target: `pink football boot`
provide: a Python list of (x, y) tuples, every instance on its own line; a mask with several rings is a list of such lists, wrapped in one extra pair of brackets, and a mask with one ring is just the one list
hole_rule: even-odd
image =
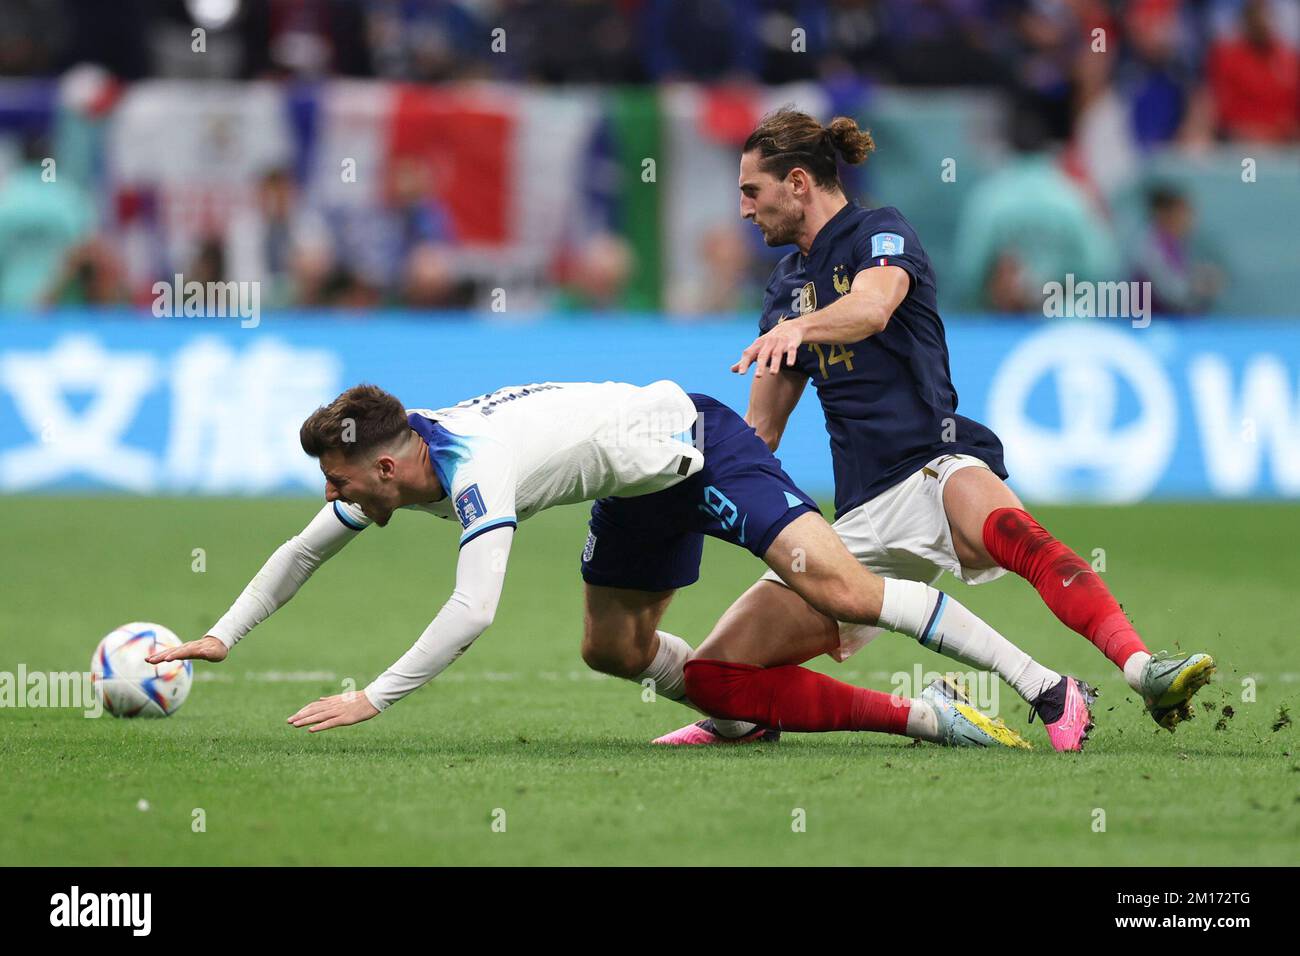
[(1056, 751), (1081, 751), (1094, 725), (1089, 706), (1096, 700), (1097, 691), (1089, 685), (1072, 677), (1065, 676), (1055, 686), (1039, 695), (1031, 706), (1029, 719), (1032, 723), (1035, 714), (1042, 718), (1051, 744)]
[(752, 732), (740, 737), (727, 737), (717, 732), (712, 718), (705, 718), (654, 740), (652, 744), (678, 746), (732, 744), (739, 744), (761, 742), (776, 742), (780, 737), (779, 731), (756, 727)]

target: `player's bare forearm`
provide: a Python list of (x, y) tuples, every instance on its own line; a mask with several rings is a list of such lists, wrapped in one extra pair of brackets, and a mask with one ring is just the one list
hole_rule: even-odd
[(886, 328), (893, 310), (886, 299), (870, 292), (858, 292), (850, 291), (832, 304), (802, 317), (798, 321), (803, 328), (803, 341), (807, 343), (824, 344), (852, 344), (879, 333)]
[(776, 451), (791, 413), (799, 401), (807, 381), (806, 377), (799, 373), (787, 370), (783, 374), (764, 376), (756, 375), (752, 381), (749, 402), (745, 420), (772, 451)]
[(754, 341), (743, 353), (739, 361), (732, 366), (733, 371), (743, 374), (752, 363), (755, 368), (755, 379), (780, 372), (784, 366), (795, 366), (799, 347), (806, 343), (829, 344), (846, 344), (860, 341), (883, 330), (890, 316), (868, 296), (850, 292), (830, 306), (794, 319), (782, 321)]
[(734, 372), (744, 374), (751, 364), (755, 366), (755, 377), (778, 372), (785, 366), (795, 366), (799, 347), (803, 344), (852, 344), (884, 331), (894, 311), (910, 291), (910, 276), (902, 267), (887, 265), (862, 270), (855, 277), (849, 291), (827, 307), (796, 318), (780, 322), (758, 338), (742, 352), (741, 358), (731, 367)]
[(861, 271), (855, 276), (850, 291), (831, 304), (801, 318), (804, 341), (817, 344), (848, 345), (884, 331), (892, 315), (910, 290), (910, 276), (899, 266), (882, 266)]

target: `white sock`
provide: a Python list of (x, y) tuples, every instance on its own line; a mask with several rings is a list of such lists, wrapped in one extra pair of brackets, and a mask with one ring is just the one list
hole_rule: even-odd
[(717, 718), (711, 718), (715, 729), (722, 737), (735, 738), (744, 736), (755, 730), (757, 725), (749, 722)]
[(1146, 663), (1153, 656), (1146, 652), (1140, 651), (1133, 653), (1124, 664), (1123, 671), (1125, 680), (1135, 692), (1141, 693), (1141, 675)]
[(1023, 698), (1032, 703), (1043, 691), (1058, 684), (1062, 675), (1041, 665), (953, 598), (921, 582), (885, 578), (880, 625), (915, 638), (924, 646), (966, 664), (996, 673)]
[[(641, 686), (646, 679), (653, 681), (654, 694), (676, 701), (699, 711), (685, 694), (684, 679), (684, 666), (692, 652), (690, 645), (678, 636), (659, 630), (659, 649), (650, 666), (633, 680)], [(752, 723), (714, 718), (714, 726), (723, 737), (739, 737), (750, 733), (757, 726)]]
[(684, 679), (684, 665), (689, 658), (692, 650), (689, 644), (679, 637), (663, 631), (657, 631), (659, 642), (659, 648), (649, 667), (645, 671), (633, 678), (636, 683), (643, 685), (646, 680), (650, 680), (655, 694), (676, 701), (684, 701), (685, 696)]
[(911, 700), (905, 733), (909, 737), (935, 742), (940, 741), (938, 712), (929, 703), (917, 698)]

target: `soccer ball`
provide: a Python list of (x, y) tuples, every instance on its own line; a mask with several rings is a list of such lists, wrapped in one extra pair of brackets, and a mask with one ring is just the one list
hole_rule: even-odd
[(179, 646), (182, 642), (176, 634), (161, 625), (145, 622), (133, 622), (117, 628), (100, 640), (91, 661), (92, 682), (101, 695), (105, 709), (117, 717), (165, 717), (179, 709), (188, 696), (192, 681), (192, 660), (173, 661), (158, 665), (150, 664), (144, 659), (160, 648)]

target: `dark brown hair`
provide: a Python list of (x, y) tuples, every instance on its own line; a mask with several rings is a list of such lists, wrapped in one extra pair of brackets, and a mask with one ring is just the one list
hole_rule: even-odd
[(742, 152), (758, 151), (761, 170), (783, 180), (795, 166), (805, 169), (820, 188), (827, 190), (842, 189), (836, 157), (851, 165), (862, 163), (875, 148), (870, 132), (859, 128), (856, 120), (843, 116), (835, 117), (827, 127), (808, 114), (786, 106), (767, 115), (746, 140)]
[(300, 442), (304, 452), (316, 459), (329, 451), (340, 451), (346, 459), (352, 459), (383, 447), (410, 429), (404, 407), (395, 396), (374, 385), (361, 384), (348, 389), (327, 405), (320, 407), (305, 420), (300, 430)]

